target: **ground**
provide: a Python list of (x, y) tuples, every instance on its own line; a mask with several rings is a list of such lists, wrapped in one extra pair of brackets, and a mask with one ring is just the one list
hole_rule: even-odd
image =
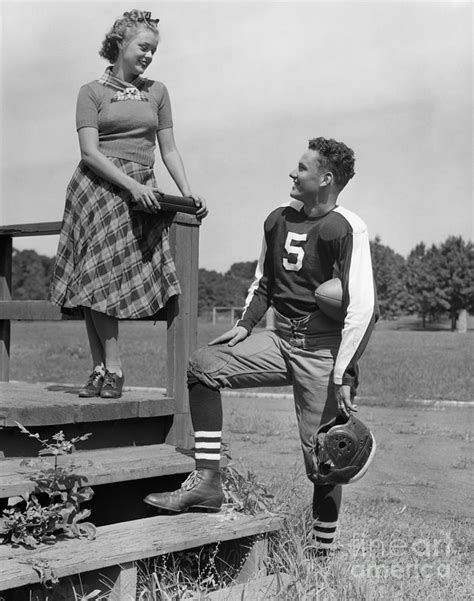
[[(361, 480), (344, 488), (347, 498), (366, 500), (377, 498), (400, 502), (408, 507), (460, 518), (474, 518), (474, 509), (471, 502), (474, 492), (472, 440), (472, 407), (438, 408), (419, 407), (413, 404), (402, 407), (364, 407), (360, 402), (359, 417), (373, 430), (377, 443), (377, 453), (369, 471)], [(284, 480), (289, 487), (306, 487), (309, 501), (312, 487), (306, 479), (291, 399), (278, 397), (260, 398), (232, 397), (224, 399), (225, 430), (224, 437), (230, 444), (232, 457), (239, 464), (251, 468), (262, 481), (271, 483), (274, 488), (281, 487)]]

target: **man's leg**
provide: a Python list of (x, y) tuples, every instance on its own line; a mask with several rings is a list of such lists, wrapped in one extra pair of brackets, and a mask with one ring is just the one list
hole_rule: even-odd
[(249, 337), (234, 347), (230, 347), (226, 344), (202, 348), (195, 352), (190, 361), (188, 375), (190, 412), (195, 434), (195, 451), (196, 469), (177, 492), (165, 493), (152, 493), (146, 497), (145, 502), (158, 508), (176, 512), (186, 511), (190, 509), (205, 509), (209, 511), (218, 511), (224, 499), (220, 477), (220, 460), (222, 421), (222, 407), (220, 391), (224, 387), (238, 388), (289, 384), (286, 364), (282, 356), (278, 337), (272, 332), (266, 331)]
[[(313, 465), (313, 455), (311, 445), (311, 439), (321, 424), (326, 423), (338, 414), (338, 410), (332, 380), (333, 362), (337, 352), (338, 339), (332, 344), (327, 344), (325, 348), (306, 350), (298, 350), (292, 353), (290, 359), (294, 382), (295, 406), (306, 470), (308, 477), (312, 481)], [(313, 501), (312, 505), (313, 519), (313, 531), (312, 536), (315, 547), (321, 555), (327, 554), (332, 547), (337, 526), (342, 497), (342, 485), (333, 486), (313, 484)]]

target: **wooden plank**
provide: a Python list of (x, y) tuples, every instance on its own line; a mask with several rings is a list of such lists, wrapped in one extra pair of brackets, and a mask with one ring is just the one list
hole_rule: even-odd
[[(56, 221), (54, 222), (26, 223), (18, 224), (13, 224), (0, 226), (0, 239), (3, 237), (28, 237), (48, 235), (55, 235), (60, 233), (62, 222), (60, 221)], [(177, 212), (172, 219), (172, 224), (186, 224), (198, 227), (200, 223), (194, 215)], [(170, 195), (170, 199), (175, 199), (176, 197)]]
[(27, 427), (110, 420), (173, 415), (175, 406), (174, 399), (163, 394), (161, 389), (124, 388), (124, 393), (121, 399), (103, 399), (99, 397), (82, 399), (77, 396), (80, 386), (44, 383), (8, 382), (0, 382), (0, 427), (14, 427), (17, 421)]
[(264, 539), (262, 540), (256, 540), (253, 544), (248, 554), (242, 564), (238, 575), (235, 580), (236, 584), (244, 583), (252, 579), (267, 574), (264, 562), (265, 559), (268, 555), (268, 541)]
[[(82, 318), (80, 312), (76, 314), (66, 314), (62, 313), (59, 307), (46, 300), (12, 300), (4, 301), (0, 300), (0, 320), (12, 320), (51, 321), (78, 319)], [(146, 317), (136, 321), (166, 321), (167, 317), (166, 307), (152, 316)], [(126, 321), (133, 321), (135, 320), (123, 320)]]
[(176, 399), (176, 409), (172, 427), (167, 442), (183, 447), (190, 446), (192, 439), (192, 428), (189, 413), (189, 407), (187, 385), (187, 371), (188, 359), (192, 351), (196, 348), (197, 340), (197, 316), (199, 231), (194, 228), (181, 228), (171, 232), (170, 241), (174, 256), (178, 275), (182, 290), (181, 295), (173, 300), (174, 306), (170, 306), (169, 314), (167, 340), (167, 357), (168, 393)]
[(291, 581), (290, 575), (282, 573), (277, 573), (249, 581), (245, 583), (231, 586), (206, 594), (205, 601), (271, 601), (275, 599), (281, 599), (281, 594), (285, 588)]
[[(72, 464), (79, 466), (74, 470), (84, 478), (83, 484), (92, 486), (186, 473), (191, 472), (194, 468), (194, 458), (179, 452), (175, 448), (165, 444), (78, 451), (70, 455), (58, 457), (58, 461), (61, 466)], [(24, 458), (8, 458), (0, 461), (0, 498), (6, 498), (28, 492), (35, 492), (35, 483), (31, 478), (36, 470), (20, 465)], [(54, 461), (51, 456), (42, 458), (52, 465)]]
[(22, 224), (17, 224), (0, 226), (0, 237), (8, 236), (13, 237), (24, 237), (48, 235), (52, 235), (59, 234), (61, 227), (61, 221), (57, 221), (53, 222), (30, 223)]
[(0, 301), (0, 319), (9, 320), (31, 320), (54, 321), (63, 319), (61, 312), (59, 307), (46, 300), (29, 300), (25, 301), (17, 300), (12, 300), (6, 301)]
[[(0, 238), (0, 301), (7, 301), (11, 299), (12, 273), (12, 237)], [(0, 381), (8, 381), (9, 377), (10, 342), (11, 336), (11, 326), (8, 320), (0, 318)]]
[(120, 565), (137, 560), (201, 546), (207, 544), (228, 540), (232, 540), (269, 532), (279, 529), (282, 523), (281, 518), (268, 514), (249, 516), (231, 511), (224, 510), (216, 514), (191, 513), (174, 516), (159, 516), (104, 526), (97, 529), (97, 538), (91, 541), (80, 539), (63, 540), (51, 546), (43, 545), (36, 549), (13, 548), (9, 545), (0, 545), (0, 591), (38, 582), (39, 576), (32, 566), (36, 562), (44, 560), (59, 578), (70, 575), (99, 569), (114, 565)]
[(135, 562), (129, 562), (120, 566), (117, 577), (115, 579), (108, 595), (107, 601), (135, 601), (137, 592), (137, 566)]

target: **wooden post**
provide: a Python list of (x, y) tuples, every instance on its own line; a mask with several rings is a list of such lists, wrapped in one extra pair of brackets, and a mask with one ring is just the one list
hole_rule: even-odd
[[(0, 237), (0, 300), (11, 300), (12, 271), (12, 236)], [(0, 381), (9, 381), (9, 364), (10, 350), (11, 322), (7, 319), (0, 319)]]
[(135, 562), (129, 562), (119, 566), (119, 571), (108, 596), (108, 601), (135, 601), (137, 593), (137, 568)]
[(192, 429), (189, 413), (189, 407), (187, 385), (187, 367), (190, 354), (196, 348), (197, 342), (198, 261), (199, 231), (197, 220), (193, 217), (179, 215), (179, 222), (173, 224), (170, 230), (170, 243), (181, 287), (181, 295), (173, 299), (168, 305), (167, 362), (168, 377), (167, 382), (168, 395), (175, 399), (175, 413), (172, 427), (168, 435), (166, 442), (173, 445), (187, 448), (191, 446), (193, 438)]
[(238, 574), (234, 581), (237, 584), (242, 583), (261, 576), (266, 575), (265, 559), (268, 555), (268, 541), (264, 538), (255, 540), (247, 556), (241, 566)]

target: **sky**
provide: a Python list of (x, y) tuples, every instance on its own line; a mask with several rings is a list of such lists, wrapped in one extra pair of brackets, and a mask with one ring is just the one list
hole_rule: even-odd
[[(171, 95), (176, 139), (193, 192), (206, 197), (210, 213), (200, 228), (200, 267), (225, 272), (234, 263), (258, 258), (266, 214), (289, 199), (291, 173), (312, 137), (322, 136), (343, 141), (356, 152), (356, 174), (339, 198), (340, 204), (357, 213), (367, 224), (371, 238), (380, 236), (381, 242), (405, 257), (417, 243), (438, 244), (451, 235), (473, 239), (472, 72), (472, 6), (470, 2), (381, 2), (275, 2), (207, 2), (93, 1), (30, 2), (2, 0), (1, 9), (1, 171), (0, 224), (61, 221), (66, 187), (80, 158), (74, 115), (79, 86), (100, 76), (108, 64), (97, 55), (105, 33), (125, 10), (140, 8), (160, 19), (161, 42), (146, 76), (164, 82)], [(15, 238), (14, 247), (54, 256), (58, 237)], [(178, 193), (157, 152), (155, 168), (161, 190), (171, 194)]]

